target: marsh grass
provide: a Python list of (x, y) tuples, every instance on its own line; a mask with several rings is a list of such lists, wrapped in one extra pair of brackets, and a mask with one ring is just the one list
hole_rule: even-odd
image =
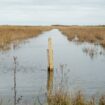
[(83, 95), (81, 91), (79, 91), (76, 93), (74, 94), (76, 95), (70, 95), (69, 92), (65, 92), (62, 90), (58, 90), (60, 91), (56, 91), (53, 95), (48, 98), (48, 105), (105, 105), (105, 96), (104, 95), (99, 98), (96, 100), (95, 97), (92, 97), (88, 99)]
[(0, 26), (0, 49), (4, 49), (9, 48), (8, 45), (12, 42), (17, 40), (21, 40), (26, 39), (37, 36), (42, 33), (42, 32), (47, 31), (51, 29), (51, 27), (43, 26)]
[(67, 36), (69, 40), (73, 40), (71, 39), (75, 38), (76, 35), (79, 39), (79, 41), (84, 42), (84, 41), (92, 43), (96, 43), (101, 44), (104, 48), (105, 46), (105, 27), (101, 27), (97, 26), (98, 27), (95, 26), (91, 27), (93, 26), (88, 27), (90, 26), (58, 26), (58, 28), (63, 34)]
[(83, 42), (85, 41), (95, 43), (101, 44), (104, 48), (105, 46), (105, 27), (101, 26), (102, 27), (98, 26), (92, 26), (94, 27), (90, 26), (61, 26), (57, 25), (59, 26), (0, 26), (0, 49), (9, 49), (9, 46), (8, 45), (12, 42), (17, 40), (21, 40), (26, 39), (37, 36), (42, 33), (42, 32), (51, 30), (52, 29), (59, 29), (63, 34), (67, 36), (69, 40), (72, 40), (76, 35), (79, 39), (79, 41)]

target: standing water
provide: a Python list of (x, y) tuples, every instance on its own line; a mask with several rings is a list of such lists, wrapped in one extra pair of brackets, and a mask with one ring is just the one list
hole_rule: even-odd
[(61, 80), (62, 78), (64, 81), (64, 85), (68, 90), (72, 91), (76, 91), (80, 90), (84, 92), (88, 95), (93, 95), (98, 94), (98, 95), (104, 92), (105, 92), (105, 78), (104, 80), (105, 74), (105, 52), (103, 48), (99, 45), (92, 44), (88, 43), (82, 43), (74, 41), (69, 41), (59, 30), (55, 29), (48, 32), (46, 32), (42, 34), (37, 37), (30, 39), (29, 39), (23, 43), (19, 44), (14, 50), (11, 43), (11, 47), (12, 48), (7, 51), (0, 51), (0, 94), (1, 100), (5, 101), (4, 104), (7, 103), (10, 105), (13, 103), (13, 91), (14, 93), (13, 86), (13, 75), (14, 63), (13, 59), (14, 55), (17, 59), (16, 60), (17, 64), (16, 65), (17, 74), (16, 72), (17, 90), (17, 99), (19, 102), (19, 104), (25, 104), (30, 103), (30, 105), (35, 101), (36, 97), (41, 97), (39, 98), (43, 100), (42, 96), (45, 96), (47, 89), (47, 71), (48, 63), (47, 59), (48, 38), (51, 37), (52, 39), (53, 44), (54, 60), (54, 85), (57, 86)]

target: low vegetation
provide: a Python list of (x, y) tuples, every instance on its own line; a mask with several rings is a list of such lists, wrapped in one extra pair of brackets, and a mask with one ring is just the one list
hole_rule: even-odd
[(1, 49), (5, 49), (5, 46), (9, 46), (7, 45), (16, 40), (21, 40), (36, 36), (37, 36), (43, 32), (46, 31), (50, 30), (51, 28), (46, 26), (42, 27), (44, 26), (0, 26), (0, 47)]
[(58, 28), (63, 34), (67, 36), (69, 40), (71, 40), (75, 38), (76, 37), (78, 37), (79, 41), (84, 42), (85, 41), (94, 43), (101, 44), (104, 48), (105, 46), (105, 27), (103, 26), (57, 26), (55, 27), (59, 27)]
[(65, 92), (60, 90), (60, 91), (55, 92), (53, 95), (48, 98), (48, 105), (105, 105), (105, 96), (104, 95), (97, 99), (94, 97), (89, 98), (91, 99), (87, 99), (80, 91), (75, 94), (76, 95), (71, 95), (67, 92)]
[(42, 32), (51, 30), (52, 29), (59, 29), (63, 34), (67, 36), (69, 40), (71, 40), (75, 38), (76, 37), (78, 37), (79, 41), (84, 42), (84, 41), (100, 44), (104, 47), (105, 47), (105, 26), (65, 26), (55, 25), (53, 26), (0, 26), (0, 49), (4, 49), (9, 47), (7, 46), (12, 42), (18, 40), (28, 39), (28, 38), (37, 36), (42, 33)]

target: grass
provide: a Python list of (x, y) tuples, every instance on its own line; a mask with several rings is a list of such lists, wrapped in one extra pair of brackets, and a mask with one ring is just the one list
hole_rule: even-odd
[(105, 96), (104, 95), (100, 97), (100, 98), (96, 100), (95, 97), (91, 97), (90, 99), (85, 98), (85, 97), (80, 91), (78, 92), (74, 95), (71, 95), (67, 93), (69, 92), (65, 92), (61, 90), (58, 91), (53, 94), (53, 95), (48, 98), (48, 105), (105, 105)]
[(55, 25), (53, 26), (0, 26), (0, 49), (4, 49), (4, 50), (8, 48), (9, 48), (9, 44), (11, 44), (11, 42), (18, 40), (28, 39), (28, 38), (37, 36), (42, 33), (42, 32), (52, 30), (50, 29), (55, 29), (55, 28), (60, 30), (63, 34), (67, 36), (69, 40), (72, 40), (76, 35), (79, 39), (79, 41), (83, 42), (85, 41), (95, 43), (101, 44), (104, 48), (105, 46), (105, 27), (103, 26), (65, 26)]
[(28, 38), (37, 36), (43, 32), (46, 31), (50, 30), (51, 28), (46, 26), (42, 27), (44, 26), (0, 26), (0, 47), (1, 49), (5, 49), (5, 46), (9, 46), (7, 45), (14, 41), (19, 40), (27, 39)]
[(76, 35), (79, 39), (79, 41), (84, 42), (84, 41), (94, 43), (98, 43), (104, 47), (105, 47), (105, 27), (101, 26), (102, 27), (98, 26), (58, 26), (58, 28), (63, 34), (67, 36), (69, 40), (72, 40)]

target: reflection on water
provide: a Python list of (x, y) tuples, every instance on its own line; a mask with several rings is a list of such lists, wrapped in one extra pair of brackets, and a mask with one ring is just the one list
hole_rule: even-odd
[(91, 59), (93, 59), (97, 57), (98, 56), (105, 55), (105, 52), (103, 48), (101, 48), (97, 45), (93, 45), (89, 46), (85, 46), (83, 49), (83, 52), (87, 54), (85, 55), (89, 55)]
[(7, 44), (3, 45), (0, 46), (0, 51), (6, 51), (10, 49), (11, 45)]
[[(38, 95), (40, 101), (44, 100), (43, 97), (46, 97), (46, 92), (53, 88), (63, 80), (64, 86), (70, 90), (73, 91), (77, 90), (81, 90), (87, 94), (88, 95), (93, 95), (97, 93), (98, 95), (104, 92), (105, 92), (105, 78), (104, 80), (105, 74), (105, 51), (101, 46), (87, 43), (81, 43), (77, 44), (77, 43), (72, 41), (68, 41), (66, 37), (61, 34), (58, 30), (51, 30), (53, 31), (46, 32), (39, 36), (35, 38), (27, 40), (26, 42), (18, 45), (18, 41), (15, 45), (15, 49), (13, 49), (13, 44), (11, 44), (10, 50), (4, 51), (0, 51), (0, 96), (1, 98), (2, 96), (3, 100), (7, 100), (2, 104), (8, 103), (8, 105), (12, 105), (13, 101), (13, 56), (17, 56), (17, 75), (16, 73), (17, 80), (16, 78), (17, 84), (17, 100), (19, 100), (19, 104), (25, 105), (24, 104), (26, 103), (32, 105), (34, 102), (37, 98)], [(54, 61), (54, 74), (52, 73), (48, 73), (47, 66), (48, 68), (47, 57), (47, 53), (46, 49), (48, 48), (48, 38), (51, 37), (53, 41)]]
[(47, 76), (48, 74), (47, 84), (47, 88), (48, 96), (52, 94), (53, 86), (53, 71), (49, 71), (48, 69), (48, 73)]
[(15, 45), (15, 49), (17, 49), (23, 44), (27, 43), (29, 41), (23, 40), (18, 40), (14, 41), (14, 42), (10, 44), (6, 43), (0, 44), (0, 50), (1, 52), (5, 52), (11, 50)]

